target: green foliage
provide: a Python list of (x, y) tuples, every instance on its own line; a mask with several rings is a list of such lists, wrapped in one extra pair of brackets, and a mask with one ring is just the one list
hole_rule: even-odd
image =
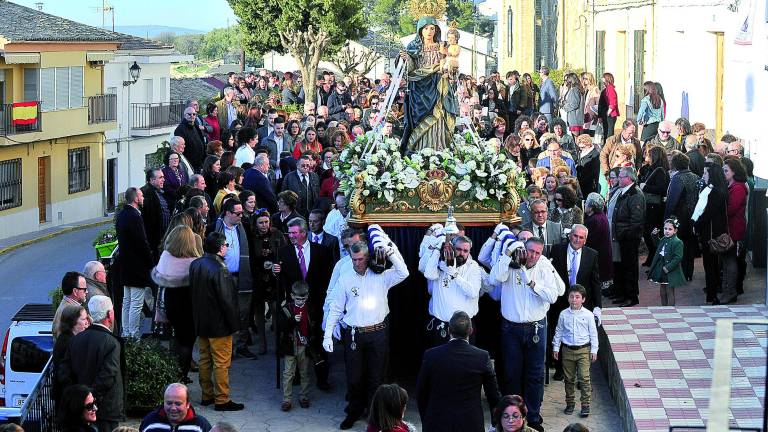
[(197, 58), (213, 60), (214, 59), (220, 59), (230, 51), (239, 47), (240, 43), (239, 30), (235, 27), (214, 29), (204, 35), (203, 39), (199, 47)]
[(93, 246), (96, 246), (100, 244), (110, 243), (117, 240), (116, 233), (114, 226), (110, 226), (100, 231), (94, 239), (92, 243)]
[(147, 411), (153, 409), (162, 403), (165, 387), (169, 384), (178, 381), (181, 372), (177, 360), (169, 351), (157, 341), (151, 339), (139, 340), (127, 339), (125, 345), (125, 353), (127, 368), (125, 376), (126, 408), (127, 412)]
[(279, 33), (291, 30), (302, 31), (311, 26), (316, 29), (322, 29), (329, 33), (330, 39), (328, 51), (321, 54), (329, 54), (339, 49), (347, 39), (357, 40), (365, 34), (367, 27), (366, 20), (362, 12), (363, 8), (361, 0), (295, 0), (291, 1), (273, 0), (227, 0), (235, 14), (239, 18), (244, 47), (249, 55), (257, 56), (273, 50), (286, 54), (287, 49), (280, 40)]
[[(550, 71), (549, 78), (552, 79), (554, 85), (556, 89), (560, 87), (563, 83), (565, 75), (570, 72), (573, 72), (579, 75), (585, 71), (582, 69), (551, 69)], [(541, 77), (538, 71), (530, 73), (533, 80), (537, 85), (541, 85)]]
[(57, 287), (49, 291), (49, 298), (51, 299), (53, 312), (55, 313), (64, 296), (62, 291), (60, 287)]
[(475, 24), (477, 24), (477, 35), (489, 35), (493, 33), (494, 27), (494, 22), (484, 16), (478, 14), (477, 19), (473, 18), (473, 7), (472, 3), (465, 0), (447, 0), (447, 15), (449, 23), (455, 19), (458, 23), (458, 27), (462, 30), (472, 33), (475, 29)]
[[(371, 24), (387, 33), (403, 36), (415, 33), (416, 18), (412, 17), (407, 8), (408, 0), (367, 0), (366, 10), (370, 11), (370, 18)], [(473, 16), (473, 6), (471, 2), (464, 0), (448, 0), (446, 14), (449, 22), (456, 19), (460, 29), (472, 33), (475, 28), (475, 20)], [(480, 14), (477, 18), (477, 35), (490, 35), (494, 29), (493, 21)]]

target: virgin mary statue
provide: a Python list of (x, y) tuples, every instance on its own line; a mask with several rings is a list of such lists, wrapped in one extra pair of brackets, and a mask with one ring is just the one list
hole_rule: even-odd
[(441, 69), (441, 61), (445, 55), (441, 53), (440, 29), (436, 19), (430, 16), (424, 16), (419, 19), (417, 25), (417, 37), (406, 46), (406, 51), (401, 52), (401, 58), (406, 61), (407, 93), (404, 124), (401, 145), (402, 152), (417, 151), (426, 148), (441, 150), (447, 147), (452, 138), (455, 125), (455, 118), (458, 113), (458, 105), (455, 94), (451, 89), (448, 76)]

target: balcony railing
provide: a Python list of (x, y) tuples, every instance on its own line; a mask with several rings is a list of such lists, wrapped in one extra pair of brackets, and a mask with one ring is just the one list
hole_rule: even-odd
[(20, 102), (8, 104), (0, 104), (0, 136), (6, 136), (34, 132), (38, 132), (42, 130), (42, 121), (40, 105), (40, 101), (30, 101), (26, 102)]
[(88, 123), (91, 124), (116, 121), (117, 119), (117, 94), (103, 94), (88, 97)]
[(53, 366), (52, 359), (49, 360), (45, 367), (37, 384), (29, 395), (28, 395), (21, 408), (21, 416), (20, 423), (25, 432), (56, 432), (60, 431), (56, 421), (56, 410), (51, 395), (53, 383)]
[(186, 104), (182, 102), (172, 102), (168, 103), (131, 103), (131, 129), (144, 130), (173, 126), (180, 124)]

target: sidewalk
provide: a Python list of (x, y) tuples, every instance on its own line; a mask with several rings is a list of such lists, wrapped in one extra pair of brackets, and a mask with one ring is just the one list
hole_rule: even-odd
[(0, 255), (7, 253), (22, 247), (52, 238), (62, 234), (78, 230), (92, 227), (108, 223), (113, 220), (112, 216), (84, 220), (76, 223), (59, 225), (41, 230), (30, 232), (16, 236), (0, 239)]

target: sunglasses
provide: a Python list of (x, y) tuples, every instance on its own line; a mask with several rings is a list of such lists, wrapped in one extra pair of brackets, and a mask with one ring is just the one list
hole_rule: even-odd
[(84, 409), (88, 411), (94, 411), (98, 409), (96, 403), (94, 402), (92, 402), (84, 405)]

